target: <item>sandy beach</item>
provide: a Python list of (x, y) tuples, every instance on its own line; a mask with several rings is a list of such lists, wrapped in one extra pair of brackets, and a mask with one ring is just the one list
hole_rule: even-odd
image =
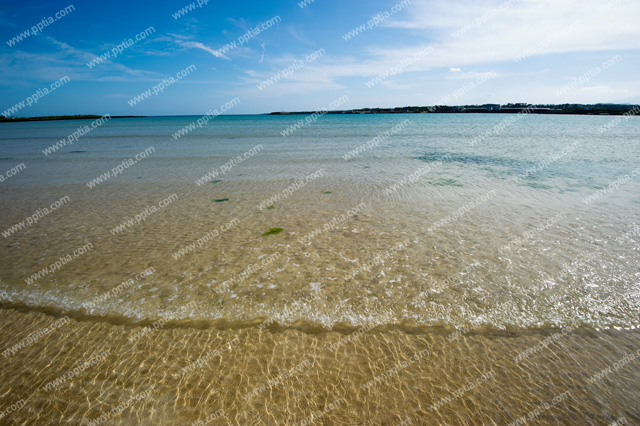
[[(298, 330), (249, 328), (218, 330), (191, 328), (165, 328), (151, 331), (131, 342), (139, 327), (70, 319), (68, 323), (10, 357), (3, 357), (0, 393), (3, 408), (24, 401), (24, 405), (1, 421), (6, 424), (127, 424), (161, 425), (184, 424), (227, 424), (305, 424), (305, 419), (316, 417), (315, 423), (367, 425), (408, 424), (512, 424), (524, 416), (527, 424), (548, 425), (561, 423), (605, 425), (624, 417), (631, 423), (638, 417), (633, 390), (640, 379), (635, 359), (598, 377), (599, 372), (639, 350), (638, 332), (575, 332), (553, 338), (560, 330), (533, 333), (457, 334), (434, 330), (426, 332), (388, 327), (363, 333), (348, 342), (349, 333), (328, 332), (310, 333)], [(1, 310), (4, 341), (20, 341), (56, 321), (56, 317), (40, 314)], [(76, 360), (87, 360), (108, 350), (102, 362), (84, 368)], [(46, 389), (46, 385), (75, 370), (77, 374)], [(196, 363), (205, 356), (207, 363)]]

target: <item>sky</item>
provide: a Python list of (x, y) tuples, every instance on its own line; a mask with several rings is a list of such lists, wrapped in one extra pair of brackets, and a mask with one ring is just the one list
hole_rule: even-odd
[(454, 105), (496, 103), (640, 103), (640, 2), (636, 0), (353, 0), (227, 1), (213, 0), (140, 2), (115, 0), (104, 2), (65, 0), (11, 2), (0, 0), (0, 115), (19, 116), (85, 114), (136, 115), (199, 115), (224, 108), (226, 114), (248, 114), (286, 111), (427, 105)]

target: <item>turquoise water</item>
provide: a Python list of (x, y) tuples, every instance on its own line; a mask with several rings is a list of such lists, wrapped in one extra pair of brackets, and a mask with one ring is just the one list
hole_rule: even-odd
[(568, 185), (557, 189), (567, 190), (575, 186), (597, 188), (634, 169), (639, 155), (638, 138), (638, 120), (634, 117), (624, 119), (620, 125), (602, 134), (598, 129), (616, 118), (605, 116), (553, 116), (531, 115), (517, 120), (514, 124), (471, 145), (473, 139), (492, 129), (510, 115), (459, 114), (399, 114), (395, 115), (328, 115), (286, 137), (279, 133), (305, 116), (218, 116), (208, 125), (176, 140), (170, 136), (199, 117), (159, 117), (112, 120), (47, 157), (40, 152), (90, 121), (69, 121), (3, 124), (0, 135), (2, 170), (10, 168), (18, 161), (31, 161), (34, 167), (16, 179), (5, 182), (3, 186), (19, 186), (27, 183), (69, 184), (82, 183), (94, 177), (92, 166), (109, 168), (113, 161), (131, 157), (150, 146), (157, 148), (152, 160), (140, 166), (140, 173), (149, 173), (159, 166), (168, 164), (179, 167), (174, 161), (189, 160), (196, 170), (177, 167), (157, 180), (166, 182), (191, 180), (195, 170), (208, 171), (209, 162), (241, 154), (257, 144), (267, 144), (271, 149), (263, 155), (266, 162), (276, 156), (283, 160), (282, 167), (287, 167), (287, 162), (339, 160), (345, 153), (405, 120), (410, 120), (408, 126), (357, 157), (361, 160), (433, 159), (445, 153), (453, 153), (453, 163), (500, 174), (504, 178), (521, 172), (576, 141), (582, 144), (579, 149), (536, 175), (533, 180), (560, 178)]
[[(640, 325), (639, 251), (640, 195), (640, 120), (631, 116), (605, 132), (600, 130), (616, 117), (473, 114), (406, 114), (398, 115), (328, 115), (285, 136), (281, 133), (305, 116), (222, 116), (178, 139), (171, 136), (200, 117), (165, 117), (114, 119), (47, 156), (41, 152), (90, 121), (14, 123), (0, 125), (0, 174), (23, 162), (26, 168), (0, 184), (2, 232), (67, 194), (71, 203), (2, 239), (0, 283), (3, 304), (130, 321), (148, 321), (173, 315), (174, 306), (196, 306), (179, 313), (178, 320), (245, 323), (269, 317), (284, 325), (309, 324), (325, 328), (385, 323), (433, 326), (515, 329), (572, 325), (596, 328), (634, 328)], [(85, 304), (150, 266), (156, 272), (118, 296), (90, 309)], [(112, 229), (174, 193), (179, 200), (116, 236)], [(173, 253), (236, 218), (243, 223), (175, 261)], [(29, 284), (25, 279), (90, 241), (96, 248)], [(366, 208), (303, 244), (300, 238), (362, 202)], [(86, 184), (151, 147), (153, 153), (91, 189)], [(233, 285), (223, 285), (268, 255), (281, 256)], [(323, 173), (281, 199), (272, 198), (321, 169)], [(374, 146), (369, 140), (403, 122), (404, 127)], [(195, 181), (217, 169), (216, 183), (197, 185)], [(406, 246), (376, 264), (381, 255), (404, 240)], [(285, 231), (267, 238), (261, 235), (275, 226)], [(243, 159), (222, 174), (221, 169), (237, 156)], [(366, 148), (347, 160), (343, 157), (364, 144)], [(275, 205), (271, 211), (258, 207), (262, 201)], [(286, 309), (298, 300), (309, 307)], [(357, 270), (352, 280), (344, 276)]]

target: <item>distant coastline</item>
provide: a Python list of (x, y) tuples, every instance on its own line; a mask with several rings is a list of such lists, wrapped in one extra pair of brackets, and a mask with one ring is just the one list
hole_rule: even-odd
[(506, 105), (494, 104), (451, 106), (411, 106), (388, 108), (366, 108), (347, 110), (319, 111), (272, 112), (268, 115), (292, 115), (325, 114), (388, 114), (411, 113), (519, 113), (526, 111), (533, 114), (560, 114), (583, 115), (633, 115), (640, 114), (640, 106), (629, 104), (562, 104), (558, 105), (546, 104), (526, 104), (522, 103), (512, 104), (504, 104)]
[[(87, 114), (83, 115), (56, 116), (29, 117), (22, 117), (8, 118), (0, 115), (0, 123), (16, 122), (35, 121), (48, 121), (71, 120), (98, 119), (102, 117), (99, 115), (94, 115)], [(139, 118), (144, 116), (113, 116), (110, 118)]]
[[(567, 115), (606, 115), (610, 116), (629, 115), (640, 115), (640, 105), (629, 104), (541, 104), (509, 103), (504, 105), (494, 104), (450, 106), (443, 105), (429, 106), (410, 106), (387, 108), (365, 108), (344, 110), (289, 111), (273, 112), (262, 114), (247, 114), (251, 115), (306, 115), (317, 114), (321, 115), (328, 114), (389, 114), (434, 113), (465, 113), (514, 114), (521, 113)], [(77, 120), (100, 119), (101, 115), (84, 114), (80, 115), (49, 116), (29, 117), (5, 117), (0, 114), (0, 123), (46, 121)], [(111, 118), (144, 118), (149, 116), (139, 116), (124, 115), (120, 116), (111, 116)]]

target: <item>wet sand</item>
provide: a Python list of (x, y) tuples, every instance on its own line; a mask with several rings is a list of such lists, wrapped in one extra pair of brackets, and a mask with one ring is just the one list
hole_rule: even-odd
[[(530, 425), (575, 424), (605, 425), (624, 417), (631, 425), (640, 422), (637, 384), (640, 380), (639, 360), (631, 361), (592, 383), (589, 378), (640, 349), (638, 331), (597, 332), (576, 330), (547, 340), (561, 330), (513, 333), (458, 334), (441, 331), (385, 327), (354, 335), (335, 332), (306, 333), (295, 329), (251, 327), (234, 329), (158, 328), (131, 340), (143, 327), (74, 319), (5, 359), (0, 375), (0, 406), (5, 408), (23, 399), (27, 404), (2, 419), (2, 424), (89, 424), (114, 408), (115, 412), (103, 424), (126, 425), (134, 424), (155, 425), (189, 424), (210, 419), (206, 424), (271, 425), (304, 424), (304, 419), (320, 414), (313, 424), (340, 425), (382, 425), (397, 424), (436, 425), (509, 424), (533, 412)], [(45, 314), (4, 309), (0, 311), (2, 350), (60, 319)], [(549, 345), (517, 362), (513, 358), (546, 340)], [(54, 391), (45, 386), (66, 374), (71, 380), (62, 380)], [(97, 364), (83, 367), (81, 363), (106, 352)]]

